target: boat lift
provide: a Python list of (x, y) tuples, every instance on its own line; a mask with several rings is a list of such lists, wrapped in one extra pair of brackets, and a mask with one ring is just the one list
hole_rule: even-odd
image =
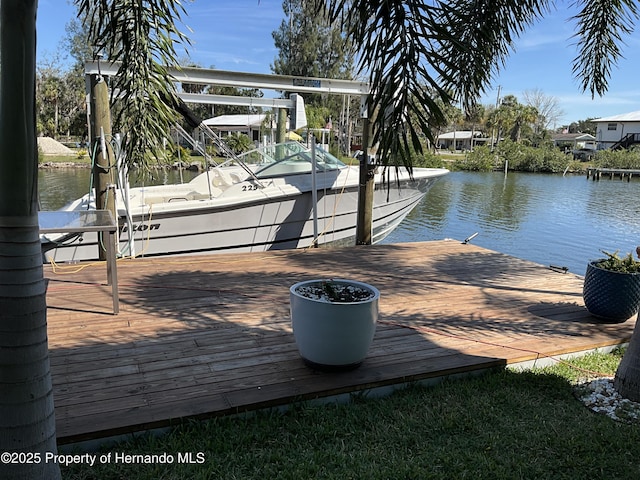
[[(168, 67), (167, 70), (170, 77), (176, 82), (188, 84), (214, 85), (297, 93), (322, 93), (342, 95), (351, 95), (360, 97), (360, 118), (368, 118), (368, 112), (367, 103), (370, 92), (370, 85), (366, 82), (347, 80), (238, 72), (190, 67)], [(291, 110), (291, 129), (295, 130), (302, 127), (301, 122), (306, 116), (304, 112), (304, 106), (298, 97), (292, 95), (290, 99), (272, 98), (261, 98), (206, 94), (200, 94), (179, 92), (178, 96), (187, 103), (251, 106), (269, 108), (285, 108)], [(94, 75), (115, 76), (120, 66), (119, 62), (107, 63), (94, 61), (85, 63), (85, 74), (89, 76)]]
[[(288, 109), (290, 113), (290, 130), (296, 130), (306, 125), (306, 116), (302, 97), (296, 94), (309, 93), (320, 93), (355, 96), (360, 97), (360, 118), (365, 120), (363, 128), (363, 145), (364, 154), (360, 161), (360, 185), (358, 213), (357, 244), (371, 244), (371, 208), (364, 208), (369, 204), (372, 208), (373, 196), (373, 177), (370, 173), (369, 150), (369, 114), (370, 110), (369, 97), (371, 92), (370, 85), (366, 82), (349, 80), (239, 72), (191, 67), (168, 67), (167, 72), (173, 81), (188, 84), (213, 85), (276, 91), (292, 93), (288, 99), (274, 98), (261, 98), (177, 92), (178, 97), (185, 102), (193, 103), (252, 106), (268, 108)], [(117, 74), (121, 64), (117, 62), (107, 62), (91, 61), (85, 63), (85, 70), (87, 91), (90, 92), (91, 77), (96, 75), (113, 76)]]

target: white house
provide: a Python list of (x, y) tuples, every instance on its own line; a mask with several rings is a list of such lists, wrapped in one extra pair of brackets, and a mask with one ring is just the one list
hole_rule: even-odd
[(579, 149), (583, 149), (596, 150), (596, 137), (589, 134), (581, 133), (563, 133), (561, 134), (557, 134), (552, 137), (552, 140), (555, 146), (563, 150), (568, 151)]
[[(478, 131), (462, 131), (455, 131), (442, 134), (438, 136), (437, 143), (438, 148), (452, 150), (470, 150), (474, 147), (487, 143), (488, 139), (483, 136), (482, 132)], [(472, 143), (472, 138), (473, 140), (473, 146)]]
[(627, 148), (631, 145), (640, 143), (640, 110), (632, 112), (608, 117), (599, 118), (592, 121), (596, 124), (596, 137), (598, 149)]
[(267, 114), (238, 114), (236, 115), (222, 115), (204, 120), (203, 123), (213, 129), (223, 134), (229, 134), (235, 132), (239, 132), (247, 134), (254, 142), (260, 142), (260, 128)]

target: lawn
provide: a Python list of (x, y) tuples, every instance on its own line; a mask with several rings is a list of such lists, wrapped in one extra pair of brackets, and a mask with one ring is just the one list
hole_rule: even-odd
[[(574, 384), (585, 372), (561, 363), (553, 367), (520, 372), (502, 370), (475, 377), (448, 381), (430, 387), (414, 385), (384, 398), (368, 398), (364, 395), (355, 396), (349, 404), (295, 405), (285, 412), (261, 412), (244, 416), (190, 422), (161, 435), (147, 435), (105, 447), (96, 454), (105, 464), (63, 467), (64, 478), (75, 479), (296, 479), (515, 479), (631, 479), (640, 478), (640, 457), (636, 451), (640, 441), (640, 425), (617, 422), (586, 408), (574, 395)], [(572, 362), (576, 367), (612, 375), (621, 357), (620, 351), (609, 354), (592, 354)], [(121, 455), (149, 455), (138, 457), (125, 457)]]

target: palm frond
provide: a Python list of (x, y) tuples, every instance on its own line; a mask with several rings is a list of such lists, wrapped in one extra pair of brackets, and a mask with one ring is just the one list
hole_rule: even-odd
[(624, 37), (633, 33), (635, 21), (640, 17), (636, 0), (578, 0), (577, 4), (580, 11), (574, 18), (577, 22), (577, 31), (575, 35), (579, 52), (573, 63), (573, 72), (580, 80), (582, 89), (590, 92), (593, 98), (596, 94), (602, 95), (607, 91), (612, 69), (622, 57), (621, 48), (624, 43)]
[(410, 148), (421, 153), (423, 139), (434, 141), (432, 130), (446, 121), (441, 105), (460, 100), (469, 110), (511, 50), (514, 39), (529, 25), (548, 11), (551, 2), (547, 0), (527, 0), (523, 2), (482, 0), (433, 1), (415, 0), (313, 0), (328, 7), (331, 15), (335, 18), (347, 11), (351, 17), (349, 34), (360, 49), (360, 68), (368, 73), (372, 89), (371, 103), (382, 113), (378, 116), (373, 141), (379, 143), (379, 155), (385, 163), (401, 164), (410, 167)]
[(177, 64), (176, 44), (189, 44), (186, 35), (178, 29), (177, 24), (185, 10), (181, 1), (145, 0), (76, 0), (81, 17), (86, 25), (96, 53), (101, 52), (111, 61), (120, 61), (121, 65), (110, 86), (113, 93), (118, 92), (112, 98), (118, 112), (114, 120), (114, 129), (124, 132), (123, 145), (128, 163), (146, 167), (150, 153), (158, 153), (170, 127), (176, 120), (176, 114), (170, 106), (176, 97), (175, 88), (166, 66)]

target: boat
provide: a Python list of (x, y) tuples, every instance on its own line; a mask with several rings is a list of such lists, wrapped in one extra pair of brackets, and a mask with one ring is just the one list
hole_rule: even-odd
[[(290, 249), (318, 246), (355, 244), (359, 175), (359, 166), (349, 166), (319, 147), (313, 149), (297, 142), (287, 142), (257, 148), (207, 170), (184, 184), (121, 188), (116, 189), (119, 256), (144, 257), (225, 252), (258, 252), (277, 249)], [(377, 244), (390, 233), (422, 199), (435, 180), (449, 172), (444, 168), (414, 168), (411, 175), (405, 169), (379, 168), (375, 178), (372, 242)], [(100, 244), (97, 233), (43, 234), (41, 241), (45, 261), (70, 262), (98, 259)], [(95, 208), (94, 195), (88, 194), (63, 207), (61, 211), (81, 211)]]

